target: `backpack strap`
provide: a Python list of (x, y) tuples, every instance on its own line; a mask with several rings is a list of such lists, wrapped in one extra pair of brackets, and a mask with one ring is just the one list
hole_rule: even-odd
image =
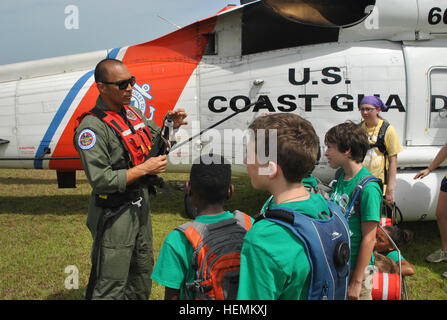
[(369, 183), (374, 181), (378, 183), (382, 190), (382, 184), (381, 180), (376, 177), (372, 175), (368, 175), (361, 179), (354, 189), (351, 195), (351, 204), (346, 214), (346, 218), (348, 219), (352, 212), (353, 209), (359, 217), (360, 219), (361, 217), (360, 207), (361, 199), (361, 195), (365, 186)]
[(250, 216), (241, 211), (235, 209), (234, 214), (235, 217), (234, 217), (243, 228), (248, 231), (252, 226), (252, 222)]
[(376, 147), (377, 147), (380, 152), (384, 155), (384, 184), (387, 184), (388, 180), (387, 173), (387, 168), (386, 164), (388, 153), (388, 152), (385, 145), (385, 137), (386, 131), (390, 125), (388, 121), (384, 119), (379, 131), (377, 138), (377, 140), (374, 144), (370, 144), (370, 149)]
[(265, 218), (266, 219), (270, 219), (279, 220), (289, 225), (293, 225), (294, 223), (294, 214), (293, 214), (291, 209), (279, 207), (278, 208), (272, 209), (268, 209), (262, 217), (258, 220), (256, 222)]
[(328, 206), (329, 210), (333, 216), (335, 213), (338, 217), (345, 218), (345, 217), (339, 205), (333, 201), (331, 200), (326, 199), (326, 202)]
[(182, 232), (189, 241), (191, 244), (194, 250), (197, 250), (199, 246), (203, 240), (204, 235), (206, 231), (206, 224), (201, 223), (196, 221), (191, 221), (193, 222), (188, 222), (180, 226), (176, 227), (176, 230), (178, 230)]
[(385, 142), (385, 137), (386, 131), (388, 128), (390, 124), (387, 120), (383, 120), (383, 122), (379, 130), (378, 137), (377, 135), (377, 140), (375, 144), (370, 144), (370, 148), (377, 147), (381, 153), (382, 153), (386, 156), (388, 153), (386, 149)]
[(207, 231), (216, 230), (231, 224), (237, 223), (241, 226), (246, 230), (248, 230), (251, 228), (252, 224), (250, 216), (236, 209), (233, 214), (234, 214), (234, 218), (225, 219), (215, 223), (210, 223), (208, 224), (195, 221), (191, 221), (183, 224), (175, 228), (183, 233), (190, 242), (195, 251), (199, 247)]

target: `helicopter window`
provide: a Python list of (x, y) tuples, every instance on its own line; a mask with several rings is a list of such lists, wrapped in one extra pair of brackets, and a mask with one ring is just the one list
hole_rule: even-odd
[(431, 70), (429, 74), (430, 80), (430, 107), (429, 128), (447, 128), (447, 73), (447, 67), (443, 68), (436, 68)]
[(338, 41), (339, 32), (339, 28), (333, 27), (322, 27), (302, 24), (285, 19), (278, 14), (259, 3), (255, 3), (244, 8), (242, 20), (242, 54), (244, 55), (285, 48), (323, 43), (334, 42)]
[(217, 53), (216, 38), (216, 34), (214, 33), (210, 33), (202, 35), (206, 38), (207, 41), (207, 44), (205, 49), (204, 51), (204, 55), (216, 55)]

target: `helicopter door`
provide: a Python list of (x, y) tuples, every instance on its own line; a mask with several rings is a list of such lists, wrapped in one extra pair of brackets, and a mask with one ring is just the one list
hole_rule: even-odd
[(430, 70), (428, 75), (429, 77), (430, 101), (430, 109), (428, 123), (428, 135), (434, 138), (439, 134), (439, 131), (443, 132), (447, 131), (447, 67), (435, 67)]
[(410, 42), (405, 43), (403, 49), (406, 63), (408, 100), (407, 109), (407, 127), (406, 146), (443, 145), (447, 142), (447, 64), (445, 58), (447, 55), (447, 49), (445, 46), (445, 40), (432, 40), (430, 43)]

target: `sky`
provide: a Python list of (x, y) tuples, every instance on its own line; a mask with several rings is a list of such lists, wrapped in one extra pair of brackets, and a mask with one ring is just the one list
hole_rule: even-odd
[(176, 27), (159, 17), (160, 16), (181, 27), (185, 26), (216, 13), (228, 4), (240, 4), (240, 0), (64, 0), (0, 0), (0, 65), (33, 60), (114, 48), (146, 42), (176, 30)]

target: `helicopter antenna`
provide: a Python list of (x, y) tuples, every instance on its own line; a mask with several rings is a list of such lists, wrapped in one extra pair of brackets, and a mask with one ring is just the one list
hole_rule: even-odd
[(157, 15), (158, 17), (168, 23), (172, 25), (178, 29), (181, 29), (181, 27), (171, 21), (166, 18), (163, 17), (158, 14)]

